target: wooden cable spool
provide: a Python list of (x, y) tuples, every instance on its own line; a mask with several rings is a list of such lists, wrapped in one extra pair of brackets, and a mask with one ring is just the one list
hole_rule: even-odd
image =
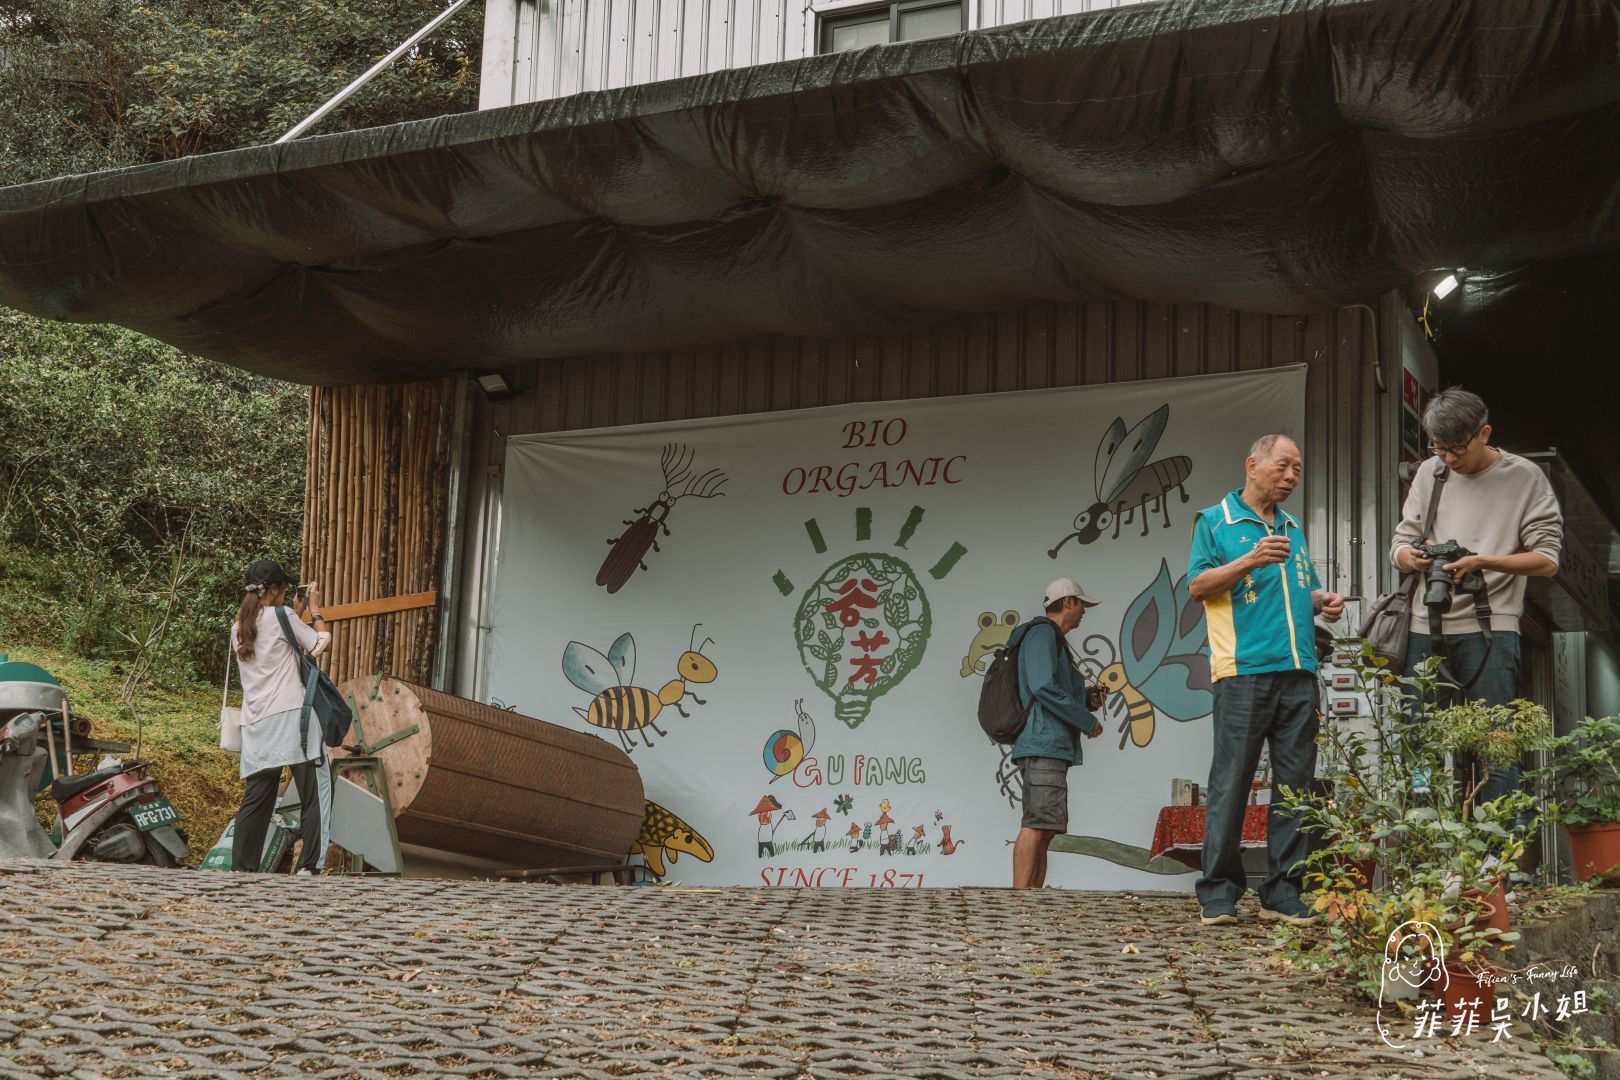
[(517, 865), (540, 866), (623, 860), (638, 837), (644, 813), (643, 787), (638, 771), (622, 748), (587, 734), (380, 674), (350, 679), (339, 687), (355, 713), (348, 741), (380, 760), (400, 842)]

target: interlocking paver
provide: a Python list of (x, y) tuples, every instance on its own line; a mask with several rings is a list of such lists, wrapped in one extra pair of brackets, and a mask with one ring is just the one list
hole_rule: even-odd
[(850, 891), (578, 887), (333, 878), (300, 879), (78, 864), (0, 863), (0, 1077), (174, 1077), (393, 1080), (404, 1077), (976, 1077), (1294, 1077), (1298, 1076), (1559, 1077), (1525, 1034), (1508, 1046), (1483, 1039), (1426, 1042), (1421, 1059), (1379, 1042), (1369, 1007), (1277, 963), (1269, 928), (1253, 922), (1211, 930), (1197, 927), (1185, 895), (978, 890)]

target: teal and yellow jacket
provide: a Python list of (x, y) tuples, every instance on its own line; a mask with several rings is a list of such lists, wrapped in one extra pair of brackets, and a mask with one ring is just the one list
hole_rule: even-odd
[(1226, 495), (1222, 502), (1202, 511), (1194, 521), (1188, 581), (1207, 570), (1223, 566), (1248, 553), (1264, 536), (1286, 535), (1292, 546), (1286, 562), (1259, 567), (1245, 577), (1228, 593), (1205, 600), (1212, 679), (1289, 670), (1317, 671), (1313, 621), (1313, 593), (1321, 588), (1299, 521), (1278, 506), (1273, 525), (1268, 525), (1241, 499), (1241, 488)]

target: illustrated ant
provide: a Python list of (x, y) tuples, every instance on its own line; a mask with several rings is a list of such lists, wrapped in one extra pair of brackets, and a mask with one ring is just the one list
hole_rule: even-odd
[[(650, 505), (633, 511), (640, 517), (622, 522), (628, 527), (618, 538), (608, 540), (610, 551), (596, 576), (595, 583), (613, 595), (626, 584), (637, 568), (647, 570), (644, 559), (649, 549), (659, 551), (657, 536), (660, 529), (667, 538), (670, 534), (666, 521), (676, 502), (689, 496), (706, 499), (725, 495), (720, 489), (727, 480), (727, 475), (715, 468), (697, 476), (690, 474), (695, 452), (680, 444), (665, 444), (661, 460), (661, 467), (665, 481), (665, 488)], [(672, 494), (678, 485), (684, 485), (678, 494)]]
[(696, 644), (694, 625), (691, 646), (676, 662), (677, 677), (667, 682), (657, 691), (633, 685), (636, 667), (636, 649), (633, 635), (625, 633), (615, 640), (605, 655), (589, 645), (573, 640), (565, 649), (562, 666), (567, 680), (580, 689), (595, 696), (588, 708), (575, 708), (575, 712), (591, 726), (617, 731), (627, 753), (632, 749), (627, 732), (639, 732), (647, 747), (653, 745), (644, 728), (649, 727), (661, 737), (667, 734), (654, 722), (664, 708), (673, 708), (684, 717), (690, 716), (680, 704), (688, 695), (698, 704), (706, 704), (687, 685), (713, 683), (719, 672), (713, 661), (701, 653), (704, 646), (714, 642), (710, 637)]

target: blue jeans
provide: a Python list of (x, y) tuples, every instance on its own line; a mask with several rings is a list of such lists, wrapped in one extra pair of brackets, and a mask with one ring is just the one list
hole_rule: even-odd
[[(1446, 667), (1459, 682), (1472, 676), (1483, 660), (1484, 667), (1473, 686), (1464, 693), (1450, 687), (1440, 689), (1434, 700), (1423, 703), (1436, 708), (1443, 708), (1464, 700), (1481, 702), (1487, 705), (1504, 705), (1515, 699), (1521, 656), (1520, 636), (1517, 632), (1493, 631), (1490, 653), (1486, 657), (1484, 633), (1446, 635)], [(1490, 768), (1488, 777), (1475, 802), (1481, 804), (1518, 789), (1520, 781), (1520, 767), (1516, 764), (1505, 768)], [(1471, 755), (1459, 755), (1454, 764), (1458, 783), (1469, 789), (1485, 774), (1486, 766)], [(1410, 634), (1407, 661), (1408, 674), (1423, 660), (1434, 655), (1434, 642), (1429, 634)]]
[(1299, 898), (1303, 870), (1300, 864), (1308, 853), (1309, 841), (1295, 818), (1281, 811), (1279, 785), (1307, 791), (1315, 778), (1317, 736), (1319, 725), (1317, 678), (1311, 671), (1286, 671), (1224, 677), (1214, 684), (1213, 751), (1209, 778), (1202, 860), (1203, 873), (1194, 888), (1202, 907), (1225, 903), (1236, 904), (1248, 887), (1241, 857), (1241, 831), (1249, 793), (1263, 745), (1269, 745), (1273, 781), (1267, 819), (1268, 874), (1259, 891), (1262, 905), (1275, 909)]

